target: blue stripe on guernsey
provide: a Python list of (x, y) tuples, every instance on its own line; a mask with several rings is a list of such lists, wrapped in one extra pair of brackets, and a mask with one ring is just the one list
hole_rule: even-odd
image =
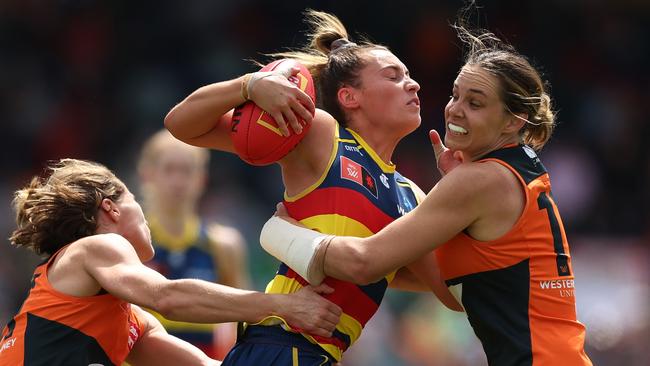
[[(417, 201), (411, 182), (396, 172), (394, 165), (383, 162), (367, 143), (353, 131), (337, 126), (336, 137), (329, 163), (329, 168), (317, 182), (306, 190), (294, 196), (285, 195), (285, 205), (290, 215), (307, 227), (330, 234), (366, 237), (376, 232), (394, 220), (415, 208)], [(319, 344), (324, 350), (339, 360), (345, 350), (359, 338), (363, 327), (377, 310), (387, 288), (396, 273), (392, 273), (375, 283), (361, 286), (327, 277), (324, 282), (336, 290), (324, 297), (340, 306), (344, 312), (332, 338), (304, 336), (308, 339)], [(267, 293), (293, 293), (306, 285), (306, 281), (285, 265), (281, 264), (275, 277), (267, 286)], [(273, 320), (262, 324), (274, 324)]]

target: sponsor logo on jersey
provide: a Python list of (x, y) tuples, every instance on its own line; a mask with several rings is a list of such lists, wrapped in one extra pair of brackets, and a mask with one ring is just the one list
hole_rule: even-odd
[(359, 154), (361, 156), (363, 156), (363, 154), (358, 146), (344, 145), (343, 145), (345, 149), (346, 150), (351, 152), (355, 152)]
[(0, 353), (9, 348), (13, 347), (16, 341), (16, 338), (9, 338), (1, 345), (0, 349)]
[(561, 297), (573, 297), (575, 293), (575, 283), (573, 279), (565, 280), (561, 279), (559, 280), (549, 280), (539, 281), (540, 288), (544, 290), (557, 290), (557, 294)]
[(129, 320), (129, 328), (128, 345), (128, 349), (132, 349), (135, 343), (138, 339), (140, 335), (141, 330), (137, 327), (136, 323), (131, 320)]
[(378, 198), (378, 192), (375, 178), (360, 164), (344, 156), (340, 156), (341, 178), (352, 181), (362, 186), (372, 194), (376, 198)]

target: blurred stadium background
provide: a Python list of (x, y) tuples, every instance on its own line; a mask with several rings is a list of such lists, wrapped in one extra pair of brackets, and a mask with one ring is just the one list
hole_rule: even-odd
[[(421, 86), (423, 126), (400, 144), (395, 157), (398, 169), (428, 191), (438, 178), (426, 131), (443, 128), (442, 111), (461, 60), (456, 38), (448, 25), (454, 18), (461, 1), (252, 1), (179, 1), (1, 0), (0, 5), (0, 103), (2, 134), (0, 169), (0, 324), (8, 321), (22, 301), (37, 257), (10, 246), (7, 238), (13, 227), (12, 192), (42, 170), (45, 161), (68, 156), (99, 161), (113, 169), (136, 191), (135, 164), (141, 141), (160, 127), (167, 111), (196, 87), (256, 70), (246, 59), (266, 60), (261, 54), (301, 45), (305, 40), (301, 12), (306, 6), (338, 14), (352, 34), (363, 33), (376, 42), (388, 45), (403, 60)], [(650, 158), (646, 145), (650, 132), (646, 114), (650, 103), (650, 2), (643, 0), (561, 0), (533, 1), (495, 0), (481, 2), (485, 25), (509, 41), (542, 68), (551, 84), (560, 123), (542, 156), (552, 176), (555, 196), (569, 234), (577, 280), (578, 316), (587, 327), (587, 350), (596, 365), (650, 365), (647, 344), (650, 334)], [(350, 350), (343, 366), (388, 365), (486, 365), (482, 350), (463, 316), (440, 308), (431, 295), (391, 292), (358, 344)], [(210, 186), (202, 208), (206, 216), (237, 226), (249, 241), (250, 269), (259, 291), (271, 277), (277, 263), (257, 247), (257, 233), (281, 196), (281, 180), (276, 167), (252, 168), (226, 154), (212, 153)]]

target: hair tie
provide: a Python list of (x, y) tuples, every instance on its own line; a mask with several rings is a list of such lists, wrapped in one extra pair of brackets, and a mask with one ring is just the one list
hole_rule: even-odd
[(331, 51), (332, 52), (348, 47), (356, 46), (357, 44), (348, 40), (347, 38), (340, 38), (332, 42), (330, 47)]

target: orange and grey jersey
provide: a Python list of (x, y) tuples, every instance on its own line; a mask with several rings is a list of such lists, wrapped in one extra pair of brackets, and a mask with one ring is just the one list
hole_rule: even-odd
[(109, 294), (86, 297), (75, 297), (58, 292), (51, 285), (48, 279), (48, 269), (56, 254), (46, 262), (38, 266), (34, 272), (29, 293), (19, 312), (3, 330), (0, 345), (0, 366), (23, 366), (113, 365), (120, 366), (144, 329), (142, 320), (136, 315), (129, 304)]
[(563, 225), (551, 193), (549, 175), (534, 151), (527, 145), (504, 147), (485, 156), (478, 162), (496, 162), (508, 168), (520, 181), (525, 195), (525, 204), (522, 214), (510, 231), (498, 239), (490, 241), (478, 241), (462, 232), (436, 251), (442, 275), (451, 291), (460, 297), (474, 331), (482, 342), (489, 364), (502, 366), (517, 365), (592, 365), (584, 351), (585, 327), (576, 318), (574, 277), (569, 248)]
[[(365, 237), (372, 235), (397, 218), (414, 208), (418, 204), (412, 187), (413, 183), (401, 176), (395, 169), (394, 165), (384, 163), (360, 136), (353, 131), (337, 126), (334, 145), (327, 170), (316, 183), (303, 192), (293, 197), (285, 196), (284, 203), (290, 215), (308, 227), (329, 234)], [(364, 326), (377, 310), (389, 283), (394, 278), (394, 272), (377, 282), (362, 286), (328, 277), (324, 282), (336, 290), (333, 293), (324, 297), (340, 306), (344, 312), (331, 338), (305, 336), (310, 340), (317, 343), (335, 359), (340, 360), (342, 353), (357, 340)], [(267, 287), (267, 292), (276, 293), (291, 293), (297, 291), (306, 284), (305, 280), (284, 264), (281, 264), (276, 276)]]

